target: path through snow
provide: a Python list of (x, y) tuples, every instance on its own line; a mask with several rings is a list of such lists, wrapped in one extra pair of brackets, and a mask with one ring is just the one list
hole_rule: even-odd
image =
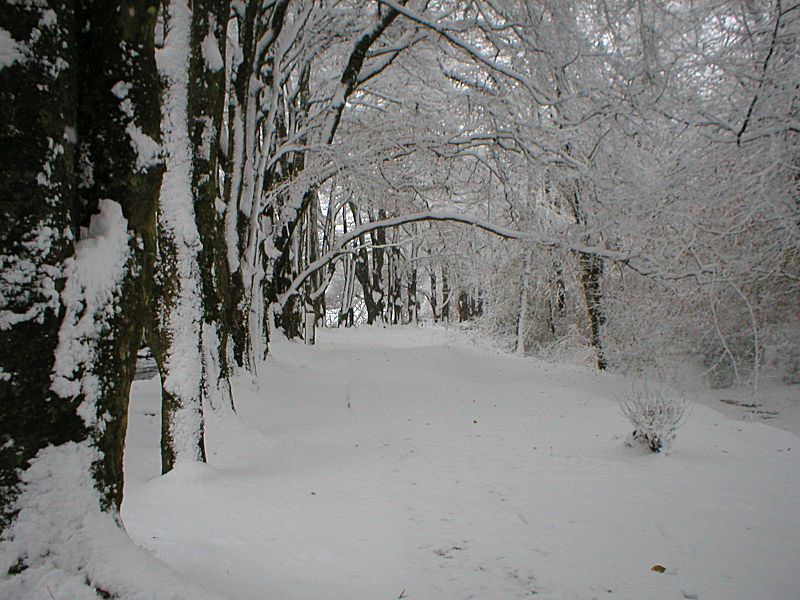
[[(435, 328), (364, 328), (354, 331), (323, 331), (315, 348), (280, 341), (259, 371), (259, 385), (236, 381), (238, 417), (222, 416), (208, 422), (209, 465), (183, 466), (158, 479), (158, 392), (156, 380), (135, 382), (126, 464), (127, 484), (123, 518), (131, 536), (182, 575), (231, 600), (426, 600), (548, 598), (775, 600), (797, 598), (800, 579), (800, 438), (766, 425), (732, 420), (706, 407), (697, 405), (669, 455), (650, 455), (622, 446), (628, 428), (613, 397), (626, 381), (571, 366), (558, 367), (475, 348), (454, 333)], [(655, 563), (667, 567), (663, 574), (650, 570)]]

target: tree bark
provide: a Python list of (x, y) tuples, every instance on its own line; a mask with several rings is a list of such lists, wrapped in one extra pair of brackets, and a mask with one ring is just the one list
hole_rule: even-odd
[[(203, 322), (209, 335), (215, 336), (218, 340), (207, 340), (206, 345), (219, 345), (215, 357), (219, 364), (214, 368), (220, 377), (227, 378), (232, 368), (227, 359), (232, 330), (236, 327), (236, 313), (228, 308), (233, 305), (230, 270), (226, 258), (225, 225), (224, 221), (227, 208), (222, 200), (222, 191), (219, 186), (220, 143), (225, 95), (225, 65), (227, 25), (231, 0), (194, 0), (191, 36), (192, 50), (189, 77), (190, 86), (188, 100), (190, 135), (193, 161), (192, 188), (198, 230), (202, 246), (199, 253), (200, 272), (202, 278)], [(213, 379), (214, 373), (209, 372), (208, 376)], [(205, 40), (213, 42), (204, 45)]]
[(440, 317), (438, 305), (438, 296), (436, 274), (435, 267), (431, 265), (430, 267), (430, 303), (434, 322), (438, 322)]
[(152, 346), (162, 375), (162, 472), (170, 471), (177, 460), (205, 460), (203, 433), (205, 404), (218, 405), (223, 397), (230, 404), (229, 388), (221, 382), (227, 373), (226, 349), (229, 320), (223, 317), (225, 302), (230, 300), (228, 267), (226, 259), (217, 175), (219, 134), (224, 98), (224, 51), (220, 41), (228, 11), (228, 0), (207, 0), (195, 3), (193, 12), (184, 0), (165, 0), (166, 45), (158, 53), (159, 65), (165, 84), (162, 114), (167, 169), (161, 190), (158, 220), (158, 293)]
[(520, 355), (524, 355), (525, 349), (525, 341), (527, 326), (527, 322), (531, 268), (531, 258), (530, 254), (527, 250), (523, 259), (523, 268), (520, 283), (520, 292), (518, 306), (517, 316), (516, 339), (515, 352)]
[(257, 24), (261, 6), (256, 2), (248, 2), (243, 5), (243, 10), (234, 10), (238, 34), (238, 49), (241, 53), (230, 57), (228, 89), (228, 117), (226, 125), (227, 143), (223, 168), (225, 175), (225, 183), (223, 191), (226, 255), (229, 274), (229, 283), (227, 287), (228, 304), (225, 309), (231, 315), (229, 332), (233, 358), (238, 366), (253, 368), (250, 360), (252, 345), (249, 332), (245, 274), (242, 263), (249, 224), (248, 196), (254, 184), (254, 164), (256, 160), (256, 105), (259, 93), (253, 90), (260, 59), (256, 54)]
[(446, 268), (442, 267), (441, 277), (442, 289), (442, 294), (441, 317), (442, 321), (449, 324), (450, 318), (450, 290), (449, 281)]
[[(102, 494), (105, 508), (118, 508), (122, 498), (122, 459), (127, 420), (128, 397), (150, 296), (155, 235), (155, 209), (163, 170), (160, 155), (159, 81), (154, 58), (154, 32), (158, 2), (154, 0), (120, 0), (82, 5), (78, 13), (79, 41), (79, 65), (78, 130), (81, 146), (79, 185), (82, 223), (86, 224), (90, 214), (100, 209), (104, 218), (113, 217), (118, 205), (127, 227), (127, 260), (107, 305), (97, 305), (98, 329), (104, 332), (98, 339), (75, 338), (81, 330), (75, 326), (87, 319), (85, 306), (68, 306), (61, 332), (61, 344), (66, 352), (76, 352), (74, 345), (81, 345), (95, 360), (71, 367), (55, 365), (65, 395), (82, 399), (95, 415), (90, 419), (93, 444), (100, 453), (94, 467), (94, 475)], [(82, 382), (80, 390), (62, 384), (69, 379)], [(84, 294), (89, 291), (79, 279), (74, 283)]]
[(602, 327), (605, 322), (605, 317), (602, 304), (603, 298), (601, 284), (601, 279), (603, 271), (603, 263), (601, 257), (582, 253), (579, 256), (581, 284), (584, 292), (590, 329), (590, 342), (596, 353), (596, 365), (599, 370), (605, 370), (607, 367), (602, 340)]
[(418, 305), (417, 282), (417, 270), (416, 263), (418, 255), (418, 247), (416, 241), (412, 241), (412, 245), (410, 265), (407, 265), (407, 299), (408, 323), (418, 323)]
[[(60, 401), (49, 388), (63, 310), (58, 296), (65, 280), (65, 261), (74, 252), (75, 220), (78, 210), (75, 165), (77, 134), (77, 94), (75, 1), (51, 2), (40, 10), (18, 4), (6, 4), (0, 14), (0, 26), (15, 40), (11, 54), (13, 62), (0, 70), (0, 213), (0, 393), (0, 534), (11, 521), (20, 481), (18, 477), (38, 451), (48, 445), (84, 439), (88, 433), (76, 410), (79, 400)], [(57, 27), (38, 28), (45, 10), (54, 10), (65, 21)], [(41, 33), (37, 41), (28, 47), (37, 60), (25, 60), (18, 42), (29, 42), (35, 29)], [(50, 68), (61, 61), (66, 65), (54, 73)]]

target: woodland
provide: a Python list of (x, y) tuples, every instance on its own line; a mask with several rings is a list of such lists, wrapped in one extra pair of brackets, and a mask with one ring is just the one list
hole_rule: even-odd
[[(234, 377), (259, 378), (277, 340), (313, 345), (321, 330), (369, 325), (458, 325), (523, 357), (554, 360), (577, 353), (598, 372), (664, 374), (676, 364), (697, 364), (708, 387), (758, 389), (765, 380), (800, 383), (800, 4), (783, 0), (3, 0), (0, 10), (0, 543), (0, 573), (14, 595), (45, 572), (71, 597), (135, 598), (136, 571), (116, 589), (84, 563), (54, 560), (66, 543), (88, 547), (125, 532), (119, 517), (130, 393), (138, 358), (147, 349), (159, 369), (160, 473), (207, 460), (206, 423), (216, 413), (237, 411)], [(80, 517), (55, 523), (64, 497)]]

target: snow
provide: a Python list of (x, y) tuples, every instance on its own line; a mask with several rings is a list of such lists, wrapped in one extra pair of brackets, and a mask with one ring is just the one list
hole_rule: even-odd
[(136, 163), (135, 168), (136, 172), (143, 172), (153, 166), (158, 165), (161, 159), (161, 148), (157, 142), (151, 137), (142, 131), (138, 126), (131, 122), (126, 126), (126, 130), (131, 140), (131, 144), (136, 154)]
[(136, 156), (136, 163), (135, 168), (136, 172), (142, 172), (153, 166), (158, 164), (161, 159), (161, 148), (155, 140), (144, 132), (135, 122), (135, 113), (132, 100), (128, 97), (133, 84), (123, 81), (118, 81), (111, 89), (112, 94), (120, 100), (119, 106), (120, 110), (127, 118), (126, 132), (129, 137)]
[(39, 26), (45, 28), (52, 27), (56, 25), (58, 20), (57, 15), (55, 11), (51, 9), (48, 9), (43, 11), (39, 21)]
[(210, 117), (207, 116), (197, 119), (203, 123), (203, 129), (201, 137), (201, 146), (196, 151), (198, 156), (207, 161), (211, 159), (212, 146), (215, 142), (216, 136), (215, 132), (216, 130), (213, 121)]
[(22, 62), (24, 59), (23, 46), (15, 40), (7, 30), (0, 28), (0, 69), (10, 66), (16, 62)]
[(225, 65), (219, 49), (218, 41), (210, 29), (201, 44), (201, 50), (207, 68), (211, 71), (215, 72), (223, 69)]
[(169, 25), (164, 48), (157, 50), (156, 59), (159, 72), (166, 82), (162, 112), (162, 127), (166, 160), (166, 165), (159, 196), (159, 220), (164, 232), (174, 246), (174, 265), (168, 263), (164, 268), (174, 268), (176, 290), (169, 307), (161, 307), (167, 313), (160, 317), (165, 320), (170, 343), (167, 358), (167, 376), (164, 387), (177, 399), (178, 407), (172, 413), (170, 435), (176, 461), (199, 459), (198, 434), (202, 431), (201, 388), (203, 366), (199, 330), (202, 318), (201, 287), (198, 258), (202, 245), (196, 223), (192, 193), (192, 153), (189, 145), (188, 122), (188, 69), (190, 52), (191, 11), (185, 2), (174, 1), (169, 3)]
[(65, 310), (56, 351), (51, 388), (60, 397), (67, 399), (83, 394), (86, 398), (78, 410), (88, 427), (97, 419), (95, 408), (99, 383), (93, 369), (96, 346), (105, 334), (116, 309), (114, 299), (118, 297), (129, 255), (127, 223), (117, 202), (103, 198), (98, 204), (98, 214), (93, 216), (88, 230), (76, 245), (74, 257), (68, 261), (65, 269), (67, 279), (61, 297)]
[[(4, 533), (0, 548), (0, 597), (11, 600), (40, 600), (48, 598), (76, 600), (97, 600), (99, 596), (91, 589), (114, 590), (118, 597), (128, 600), (175, 599), (209, 600), (216, 597), (179, 578), (167, 568), (134, 544), (117, 525), (113, 515), (98, 510), (99, 498), (89, 475), (92, 462), (97, 459), (96, 452), (86, 444), (67, 443), (57, 447), (49, 447), (41, 451), (23, 477), (26, 489), (19, 501), (19, 514), (13, 526)], [(9, 577), (5, 575), (11, 568), (16, 570), (25, 567), (20, 574)]]
[[(24, 237), (21, 243), (22, 251), (15, 254), (0, 255), (0, 331), (4, 331), (19, 323), (29, 321), (41, 322), (47, 311), (58, 311), (58, 293), (55, 282), (62, 276), (60, 267), (46, 262), (59, 235), (49, 220), (45, 219), (31, 232)], [(7, 307), (14, 305), (14, 299), (35, 297), (37, 301), (31, 303), (26, 312), (17, 312)]]
[[(121, 100), (128, 98), (130, 92), (133, 87), (131, 83), (120, 80), (113, 86), (110, 90), (114, 96)], [(132, 112), (125, 111), (128, 116), (133, 116)]]
[(240, 108), (237, 104), (230, 109), (234, 111), (233, 126), (233, 150), (234, 162), (231, 188), (234, 192), (231, 197), (234, 204), (227, 212), (225, 218), (225, 233), (226, 255), (230, 272), (234, 273), (238, 271), (240, 266), (238, 249), (239, 243), (237, 224), (239, 211), (235, 205), (242, 182), (241, 175), (241, 160), (245, 134), (243, 121)]
[[(121, 515), (132, 538), (185, 578), (230, 599), (499, 599), (672, 598), (725, 599), (792, 598), (800, 587), (800, 444), (797, 435), (766, 425), (733, 419), (698, 403), (668, 454), (661, 456), (623, 445), (630, 428), (615, 399), (629, 381), (574, 365), (554, 365), (483, 348), (451, 329), (375, 327), (319, 332), (317, 346), (309, 347), (276, 339), (255, 383), (247, 376), (233, 380), (238, 414), (208, 411), (206, 424), (209, 465), (183, 464), (167, 476), (158, 477), (159, 393), (157, 380), (134, 382), (126, 458), (126, 498)], [(664, 574), (650, 569), (663, 564)]]

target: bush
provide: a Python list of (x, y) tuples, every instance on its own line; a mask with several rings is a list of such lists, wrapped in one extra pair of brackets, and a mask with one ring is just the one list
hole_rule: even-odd
[(659, 452), (663, 449), (668, 448), (675, 435), (676, 430), (683, 425), (688, 417), (686, 411), (689, 405), (688, 401), (674, 393), (658, 389), (652, 390), (646, 385), (635, 386), (619, 400), (622, 413), (633, 425), (634, 429), (628, 440), (627, 444), (632, 445), (637, 442), (647, 447), (654, 452)]

